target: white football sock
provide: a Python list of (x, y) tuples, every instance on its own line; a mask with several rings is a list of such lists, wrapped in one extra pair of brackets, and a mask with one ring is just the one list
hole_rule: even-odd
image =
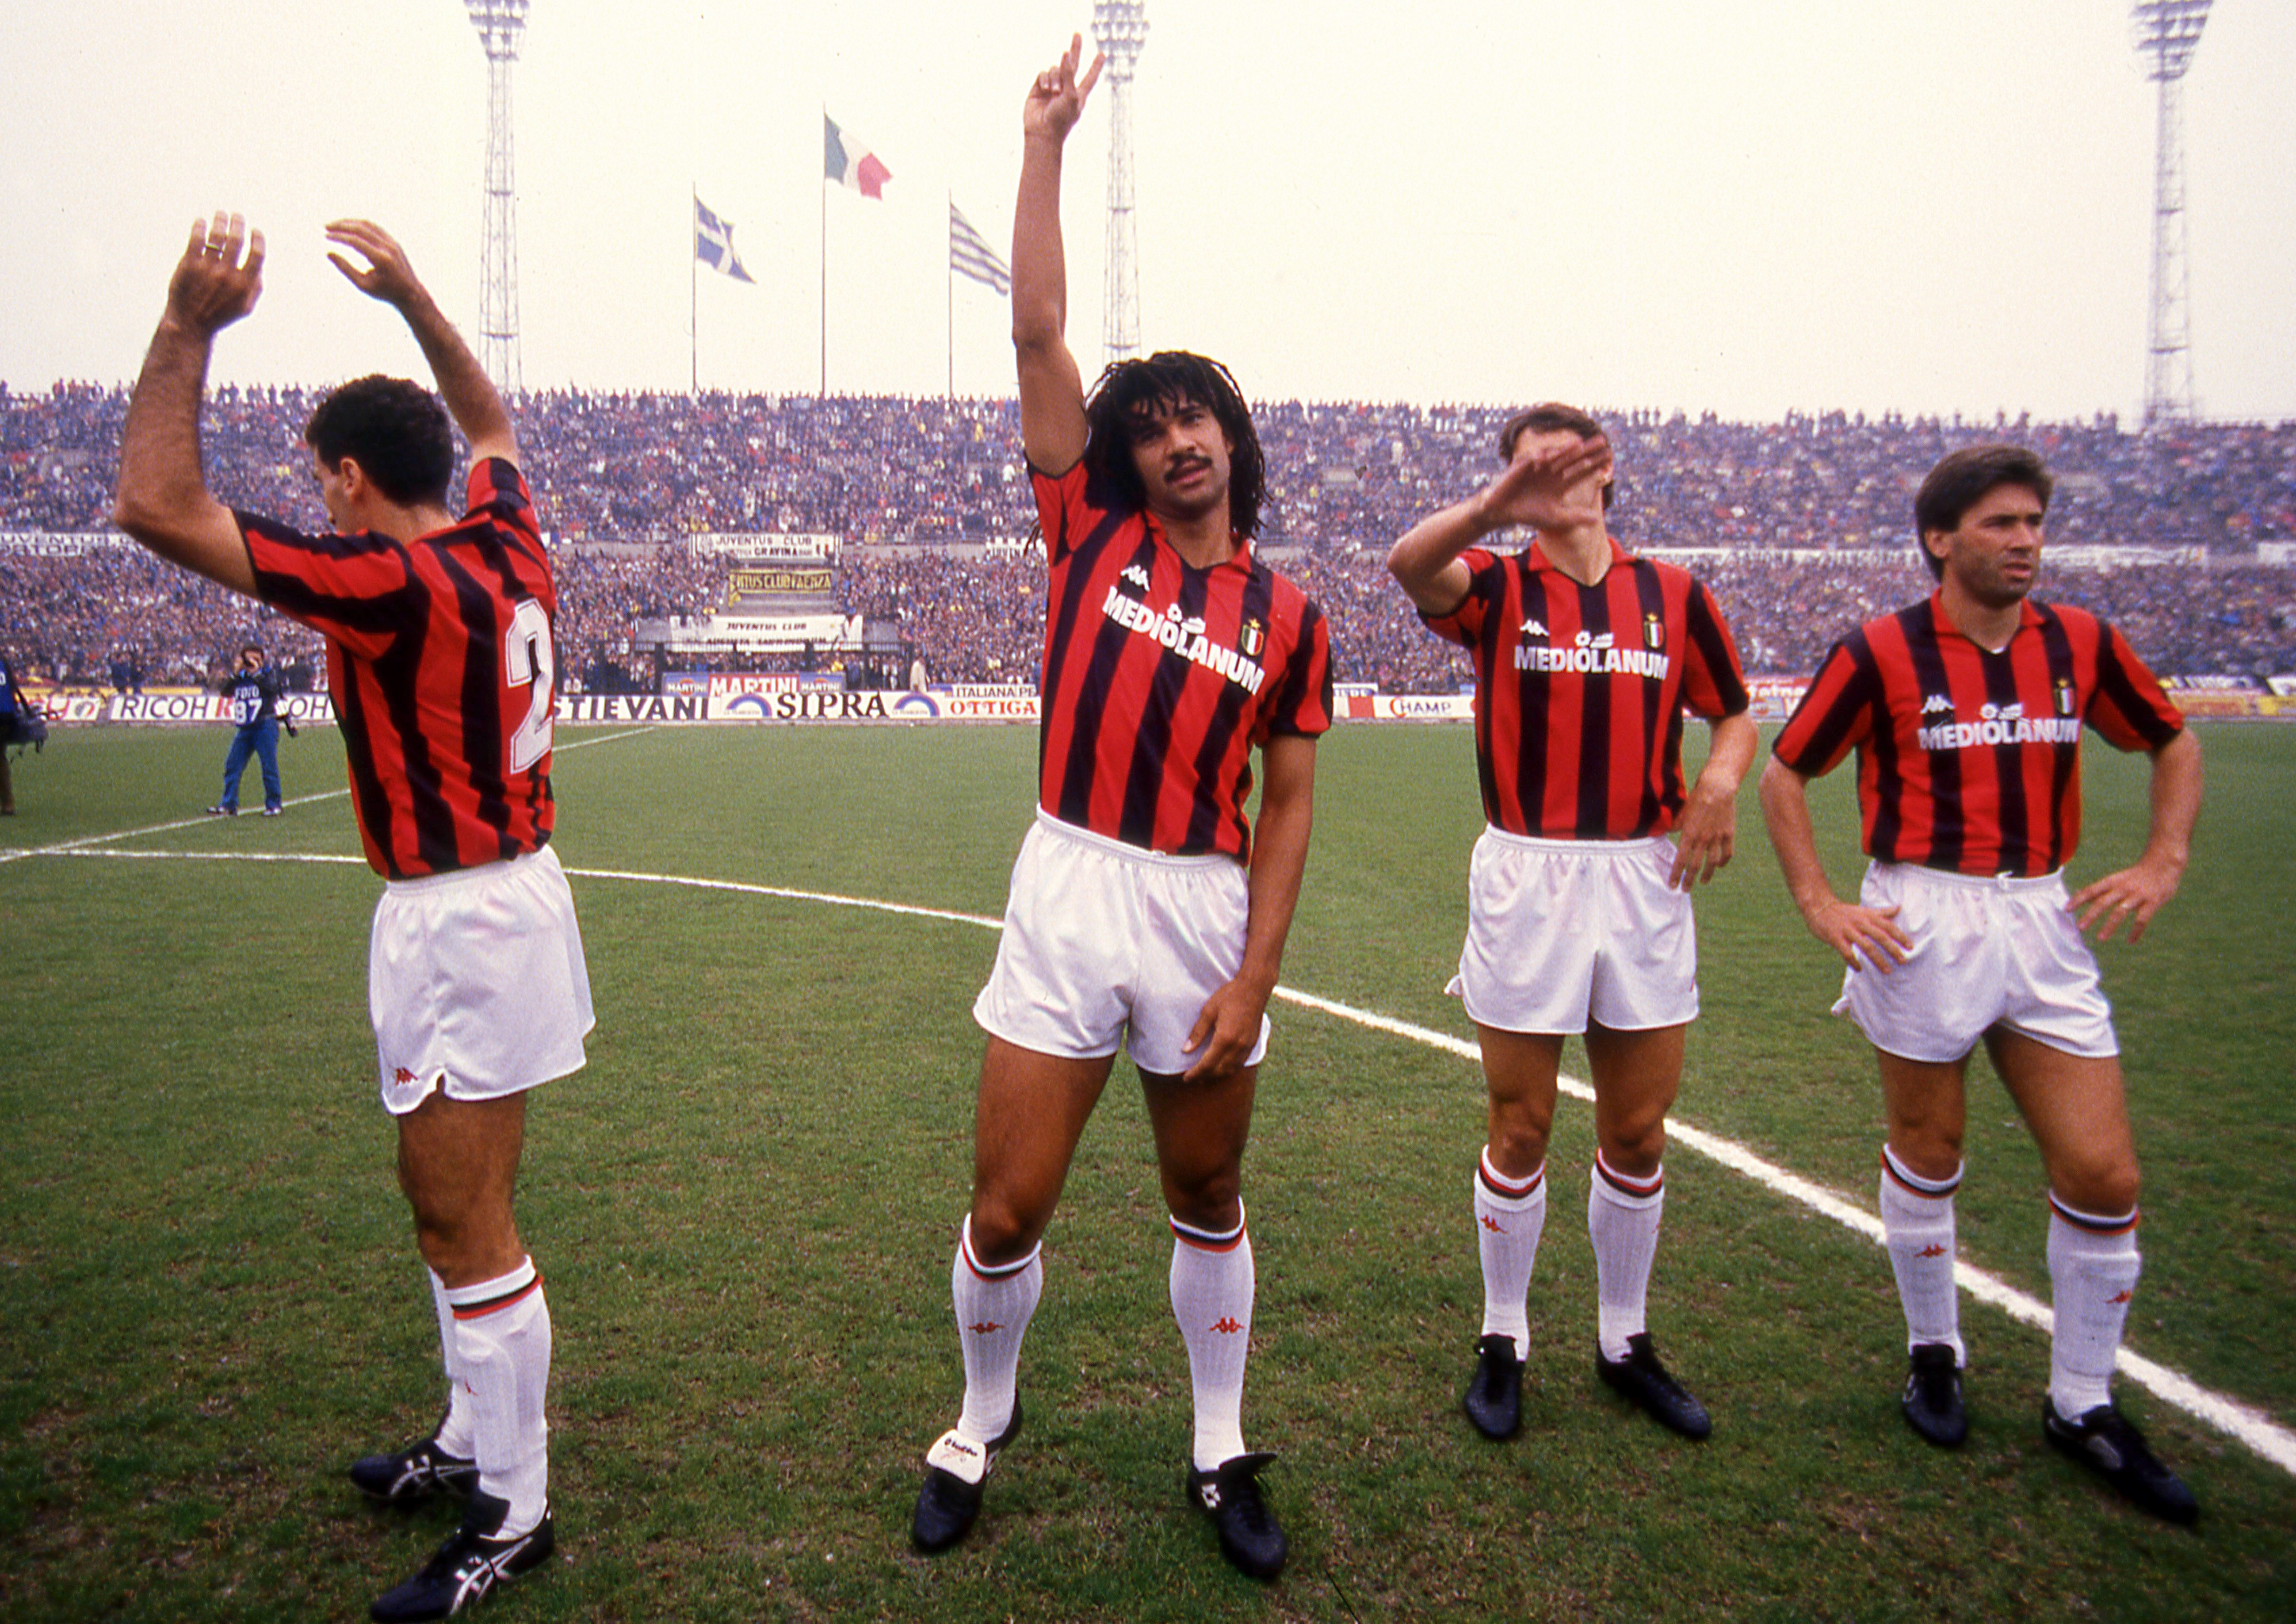
[(2110, 1384), (2141, 1261), (2136, 1240), (2136, 1209), (2120, 1215), (2093, 1215), (2070, 1207), (2052, 1192), (2046, 1255), (2052, 1286), (2054, 1325), (2051, 1350), (2050, 1397), (2059, 1415), (2068, 1421), (2110, 1401)]
[(1042, 1291), (1041, 1242), (1021, 1259), (994, 1267), (981, 1264), (972, 1251), (969, 1214), (961, 1227), (960, 1243), (952, 1270), (952, 1295), (966, 1380), (964, 1406), (955, 1431), (976, 1444), (986, 1445), (1000, 1438), (1009, 1424), (1014, 1405), (1018, 1362), (1022, 1341)]
[(509, 1509), (492, 1537), (507, 1538), (532, 1530), (547, 1510), (547, 1427), (544, 1410), (552, 1349), (552, 1326), (540, 1277), (529, 1257), (505, 1275), (446, 1292), (455, 1316), (456, 1354), (469, 1393), (479, 1492), (506, 1501)]
[(1256, 1283), (1251, 1246), (1240, 1212), (1238, 1224), (1227, 1233), (1203, 1232), (1170, 1218), (1175, 1243), (1169, 1277), (1170, 1302), (1187, 1349), (1193, 1381), (1194, 1423), (1193, 1462), (1199, 1470), (1210, 1470), (1245, 1452), (1241, 1429), (1241, 1404)]
[(1958, 1299), (1955, 1275), (1956, 1242), (1954, 1199), (1964, 1173), (1960, 1164), (1944, 1179), (1927, 1179), (1911, 1171), (1885, 1143), (1882, 1149), (1878, 1202), (1888, 1251), (1907, 1325), (1908, 1349), (1923, 1344), (1945, 1344), (1953, 1349), (1956, 1368), (1965, 1364), (1965, 1350), (1958, 1329)]
[(463, 1459), (471, 1459), (474, 1449), (468, 1386), (460, 1374), (453, 1309), (443, 1279), (433, 1270), (426, 1269), (439, 1325), (443, 1366), (447, 1382), (448, 1398), (447, 1409), (434, 1435), (441, 1451)]
[(1663, 1165), (1644, 1177), (1631, 1178), (1611, 1169), (1598, 1149), (1590, 1179), (1588, 1231), (1598, 1268), (1598, 1341), (1604, 1357), (1617, 1363), (1629, 1355), (1628, 1339), (1646, 1330), (1646, 1296), (1664, 1203)]
[(1496, 1171), (1486, 1145), (1471, 1183), (1484, 1293), (1481, 1334), (1510, 1337), (1518, 1360), (1528, 1356), (1527, 1294), (1547, 1211), (1544, 1162), (1525, 1178), (1511, 1178)]

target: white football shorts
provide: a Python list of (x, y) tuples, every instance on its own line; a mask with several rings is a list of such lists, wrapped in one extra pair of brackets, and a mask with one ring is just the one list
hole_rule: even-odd
[(514, 1094), (579, 1070), (586, 1062), (583, 1038), (595, 1025), (584, 950), (569, 885), (554, 849), (547, 846), (512, 860), (387, 884), (372, 926), (369, 972), (370, 1012), (377, 1040), (381, 1103), (395, 1116), (413, 1111), (436, 1088), (455, 1100), (480, 1100)]
[(1689, 895), (1667, 885), (1677, 848), (1664, 836), (1626, 841), (1533, 839), (1487, 826), (1474, 848), (1471, 863), (1469, 925), (1457, 974), (1447, 986), (1479, 1025), (1532, 1035), (1584, 1033), (1591, 1021), (1614, 1030), (1642, 1030), (1686, 1024), (1699, 1013), (1694, 917)]
[(2031, 878), (1973, 877), (1911, 864), (1872, 862), (1861, 886), (1861, 902), (1869, 908), (1898, 907), (1895, 921), (1914, 943), (1911, 956), (1884, 975), (1870, 966), (1845, 972), (1842, 994), (1833, 1013), (1849, 1015), (1878, 1049), (1915, 1061), (1943, 1063), (1964, 1057), (1996, 1022), (2076, 1056), (2101, 1058), (2118, 1054), (2118, 1043), (2095, 960), (2073, 916), (2062, 872)]
[[(977, 1022), (991, 1035), (1033, 1052), (1076, 1059), (1111, 1055), (1122, 1043), (1142, 1072), (1169, 1076), (1185, 1072), (1197, 1056), (1182, 1046), (1210, 996), (1241, 969), (1249, 910), (1247, 871), (1225, 855), (1180, 857), (1150, 852), (1066, 824), (1039, 810), (1016, 859), (996, 964), (972, 1010)], [(1266, 1015), (1246, 1063), (1257, 1066), (1264, 1057), (1272, 1025)]]

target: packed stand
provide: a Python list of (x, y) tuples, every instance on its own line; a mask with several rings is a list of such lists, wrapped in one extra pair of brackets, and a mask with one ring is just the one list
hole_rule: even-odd
[[(2243, 560), (2259, 540), (2296, 540), (2296, 425), (2200, 425), (2143, 437), (2106, 418), (2066, 425), (1835, 414), (1752, 424), (1652, 414), (1611, 414), (1621, 476), (1612, 529), (1632, 546), (1733, 548), (1731, 560), (1701, 562), (1755, 672), (1805, 674), (1843, 628), (1926, 589), (1909, 532), (1912, 481), (1952, 447), (1999, 437), (2033, 445), (2060, 478), (2050, 521), (2053, 545), (2209, 548), (2217, 568), (2050, 569), (2044, 593), (2105, 613), (2163, 671), (2259, 676), (2296, 670), (2296, 572)], [(832, 536), (841, 545), (836, 606), (894, 632), (936, 680), (1030, 681), (1042, 640), (1042, 565), (982, 545), (1026, 535), (1034, 515), (1011, 400), (557, 392), (529, 395), (517, 408), (527, 472), (559, 555), (561, 670), (593, 686), (652, 683), (660, 664), (630, 643), (635, 620), (720, 608), (726, 565), (683, 544), (695, 533), (762, 531)], [(1264, 542), (1331, 615), (1338, 677), (1398, 691), (1449, 691), (1468, 677), (1464, 657), (1422, 630), (1382, 568), (1386, 546), (1421, 516), (1481, 488), (1495, 467), (1496, 431), (1512, 407), (1279, 402), (1256, 408), (1270, 473)], [(73, 557), (0, 548), (0, 639), (28, 672), (90, 682), (201, 680), (250, 636), (296, 663), (316, 663), (316, 641), (262, 610), (92, 539)], [(64, 382), (35, 395), (0, 390), (0, 530), (70, 533), (107, 531), (126, 391)], [(212, 483), (237, 502), (314, 529), (324, 522), (300, 433), (316, 391), (223, 388), (202, 422)]]

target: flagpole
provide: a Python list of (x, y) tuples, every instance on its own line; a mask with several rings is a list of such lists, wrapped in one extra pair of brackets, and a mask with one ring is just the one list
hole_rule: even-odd
[[(947, 255), (947, 264), (945, 268), (945, 290), (947, 310), (947, 357), (948, 375), (947, 398), (953, 401), (953, 305), (954, 251)], [(946, 196), (950, 215), (952, 234), (955, 214), (952, 192)]]
[[(698, 398), (698, 249), (689, 256), (690, 322), (689, 325), (691, 379), (690, 383), (690, 398)], [(698, 181), (692, 187), (693, 214), (690, 217), (689, 234), (699, 217)]]
[[(820, 275), (821, 303), (820, 327), (820, 394), (825, 398), (826, 354), (826, 175), (824, 170), (821, 189), (821, 254)], [(828, 123), (824, 104), (822, 112), (824, 132)]]

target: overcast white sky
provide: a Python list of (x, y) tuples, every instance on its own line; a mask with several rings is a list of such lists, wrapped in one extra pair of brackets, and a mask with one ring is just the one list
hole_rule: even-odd
[[(1513, 401), (1533, 397), (1768, 418), (1796, 408), (2136, 416), (2144, 390), (2154, 110), (2119, 0), (1597, 0), (1570, 6), (1535, 0), (1153, 0), (1134, 101), (1144, 340), (1221, 357), (1255, 398)], [(1026, 84), (1090, 18), (1089, 0), (841, 0), (836, 4), (535, 0), (514, 80), (523, 367), (527, 385), (683, 390), (689, 376), (689, 193), (729, 218), (756, 288), (701, 274), (699, 367), (704, 387), (810, 392), (821, 369), (822, 111), (879, 153), (895, 176), (884, 201), (826, 195), (830, 390), (939, 393), (948, 376), (945, 200), (1007, 243)], [(247, 212), (273, 248), (264, 306), (219, 344), (217, 380), (324, 382), (376, 368), (418, 371), (416, 352), (324, 261), (323, 222), (357, 212), (391, 227), (466, 332), (477, 319), (487, 64), (460, 0), (78, 0), (66, 6), (19, 0), (0, 11), (0, 377), (13, 390), (132, 377), (192, 217), (219, 204)], [(2287, 0), (2218, 0), (2185, 83), (2193, 367), (2206, 416), (2296, 418), (2296, 12)], [(1073, 343), (1089, 374), (1099, 362), (1106, 86), (1071, 141), (1067, 197)], [(953, 359), (960, 393), (1009, 393), (1012, 367), (1001, 300), (959, 280)]]

